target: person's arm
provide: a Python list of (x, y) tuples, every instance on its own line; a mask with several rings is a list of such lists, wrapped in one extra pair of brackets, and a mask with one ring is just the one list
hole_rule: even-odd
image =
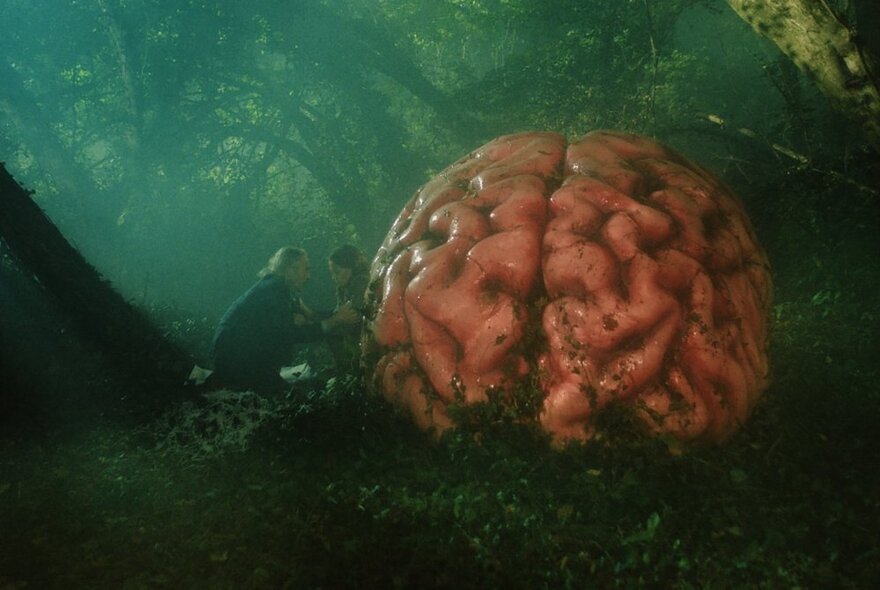
[(308, 320), (313, 322), (325, 319), (331, 316), (333, 313), (332, 311), (318, 310), (313, 310), (297, 295), (293, 300), (294, 313), (301, 315)]
[(351, 303), (353, 308), (357, 310), (363, 314), (365, 306), (365, 297), (369, 282), (369, 274), (365, 271), (358, 272), (352, 277), (351, 282), (348, 288), (348, 299)]
[(340, 329), (357, 324), (361, 321), (361, 313), (352, 307), (351, 303), (345, 303), (339, 307), (330, 317), (321, 321), (321, 326), (324, 333), (331, 333)]

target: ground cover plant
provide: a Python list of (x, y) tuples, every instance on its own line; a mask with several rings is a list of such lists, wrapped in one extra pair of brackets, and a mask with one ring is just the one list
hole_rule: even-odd
[[(748, 424), (722, 445), (684, 448), (662, 438), (645, 438), (624, 408), (608, 413), (593, 441), (556, 450), (491, 403), (452, 410), (462, 425), (434, 442), (379, 398), (368, 396), (358, 377), (328, 373), (285, 398), (155, 384), (170, 373), (100, 301), (48, 280), (52, 268), (83, 279), (12, 207), (0, 207), (0, 503), (0, 590), (40, 588), (880, 588), (880, 373), (880, 169), (865, 124), (845, 120), (790, 56), (759, 36), (722, 1), (566, 0), (545, 4), (524, 0), (221, 2), (140, 0), (55, 3), (6, 0), (0, 7), (0, 159), (70, 244), (162, 335), (202, 363), (209, 357), (212, 332), (227, 305), (248, 286), (267, 255), (292, 239), (308, 249), (315, 264), (307, 302), (333, 301), (321, 262), (336, 243), (351, 242), (372, 253), (406, 197), (455, 158), (497, 135), (546, 128), (573, 139), (592, 129), (618, 129), (655, 137), (712, 170), (740, 196), (771, 263), (773, 285), (769, 387)], [(805, 0), (864, 55), (878, 54), (876, 2)], [(856, 69), (838, 80), (853, 95), (877, 85)], [(298, 351), (318, 370), (331, 360), (326, 348)], [(811, 47), (834, 47), (791, 27)]]
[(0, 500), (4, 550), (0, 556), (0, 587), (210, 587), (214, 588), (305, 587), (626, 587), (645, 586), (687, 588), (870, 587), (879, 574), (880, 478), (876, 469), (876, 370), (824, 359), (851, 354), (853, 342), (869, 344), (877, 327), (876, 316), (862, 316), (861, 327), (852, 331), (854, 304), (811, 301), (779, 307), (775, 322), (776, 381), (750, 423), (727, 445), (672, 452), (663, 441), (640, 437), (624, 411), (608, 419), (603, 440), (554, 452), (540, 435), (505, 422), (503, 416), (487, 412), (439, 443), (432, 442), (380, 400), (365, 396), (357, 379), (341, 377), (284, 398), (267, 399), (250, 394), (215, 396), (213, 403), (179, 404), (148, 420), (106, 415), (48, 435), (4, 437), (0, 447)]
[[(238, 392), (155, 392), (120, 371), (64, 317), (42, 287), (4, 250), (0, 263), (1, 343), (17, 366), (0, 365), (4, 395), (0, 425), (0, 589), (63, 587), (114, 588), (190, 587), (197, 588), (469, 587), (869, 588), (880, 579), (880, 513), (878, 343), (877, 195), (867, 182), (827, 172), (846, 168), (833, 160), (810, 166), (780, 166), (774, 162), (731, 179), (756, 204), (754, 218), (774, 268), (775, 294), (771, 330), (771, 385), (747, 426), (722, 446), (681, 449), (667, 441), (642, 437), (626, 411), (611, 413), (594, 442), (553, 451), (543, 436), (513, 424), (491, 404), (463, 414), (463, 426), (435, 443), (381, 400), (367, 395), (358, 377), (334, 375), (279, 399)], [(209, 338), (198, 321), (163, 310), (162, 329), (179, 341)], [(316, 349), (301, 352), (318, 364), (327, 352)]]

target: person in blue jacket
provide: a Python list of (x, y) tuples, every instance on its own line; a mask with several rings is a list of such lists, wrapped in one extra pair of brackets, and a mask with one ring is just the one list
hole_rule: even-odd
[(223, 316), (214, 336), (213, 353), (215, 379), (227, 387), (265, 392), (279, 392), (290, 388), (279, 374), (279, 369), (291, 360), (293, 344), (300, 342), (314, 341), (344, 325), (360, 322), (360, 314), (350, 306), (342, 306), (326, 319), (321, 320), (300, 301), (299, 292), (310, 276), (309, 260), (306, 252), (300, 248), (285, 247), (278, 250), (259, 274), (260, 280), (234, 302)]

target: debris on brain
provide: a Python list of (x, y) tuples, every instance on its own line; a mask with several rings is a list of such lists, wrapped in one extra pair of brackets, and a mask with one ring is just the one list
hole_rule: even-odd
[(363, 343), (371, 385), (393, 403), (406, 409), (420, 427), (440, 433), (455, 425), (449, 407), (513, 398), (516, 387), (532, 376), (542, 403), (537, 418), (557, 443), (594, 437), (597, 417), (614, 405), (625, 404), (655, 433), (695, 442), (721, 442), (745, 422), (768, 383), (768, 321), (772, 288), (769, 265), (740, 202), (719, 179), (672, 150), (646, 137), (609, 131), (593, 131), (572, 144), (556, 133), (534, 132), (499, 137), (450, 166), (417, 191), (394, 222), (372, 265), (372, 312)]

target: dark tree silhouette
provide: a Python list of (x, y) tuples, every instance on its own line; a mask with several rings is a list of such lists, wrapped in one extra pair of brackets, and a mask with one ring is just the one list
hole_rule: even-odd
[(55, 299), (60, 307), (80, 328), (83, 334), (91, 338), (106, 352), (107, 356), (134, 377), (150, 385), (177, 392), (192, 366), (192, 359), (178, 347), (167, 340), (142, 312), (123, 299), (63, 236), (45, 214), (0, 163), (0, 236), (23, 267), (28, 269)]

